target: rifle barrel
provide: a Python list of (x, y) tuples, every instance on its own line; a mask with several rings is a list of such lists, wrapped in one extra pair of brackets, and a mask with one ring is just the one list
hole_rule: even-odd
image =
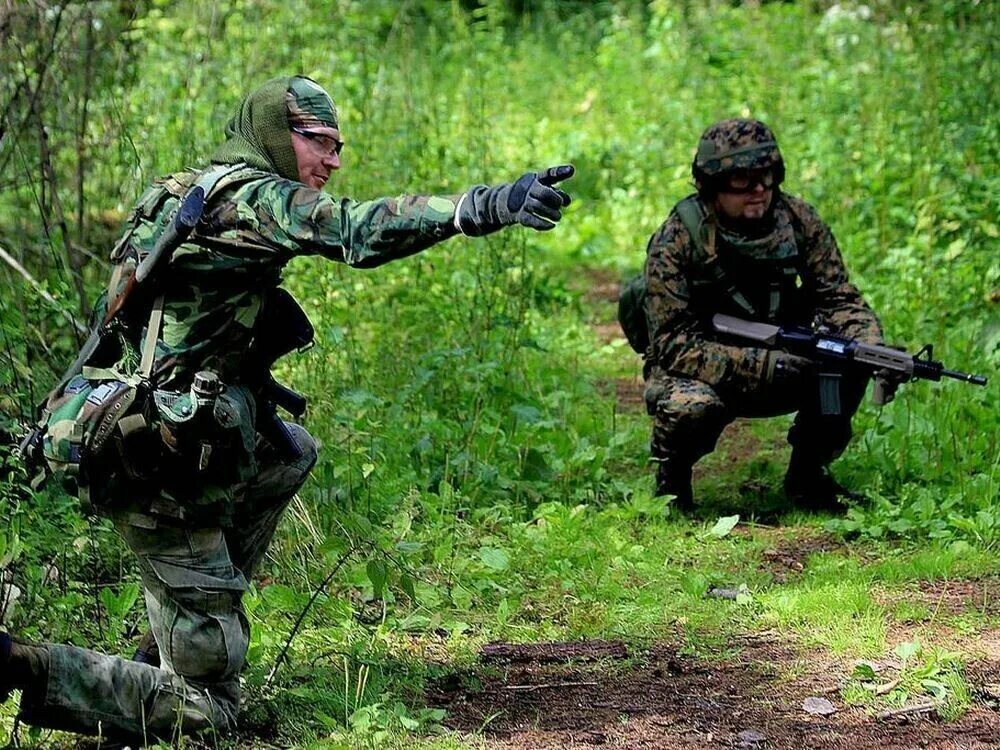
[(984, 376), (971, 374), (944, 368), (941, 372), (941, 375), (973, 384), (983, 386), (987, 385), (987, 378)]

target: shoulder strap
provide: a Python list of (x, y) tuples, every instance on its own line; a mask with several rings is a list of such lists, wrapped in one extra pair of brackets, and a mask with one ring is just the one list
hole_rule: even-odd
[(808, 286), (811, 282), (807, 270), (805, 249), (806, 250), (805, 222), (794, 202), (781, 193), (782, 201), (788, 210), (794, 238), (796, 250), (794, 261), (795, 270), (804, 285)]
[(728, 277), (718, 260), (716, 237), (716, 224), (714, 216), (706, 209), (696, 195), (690, 195), (677, 204), (676, 209), (678, 216), (688, 231), (696, 248), (706, 257), (705, 266), (712, 277), (724, 288), (727, 295), (745, 312), (753, 317), (757, 317), (757, 310)]
[(714, 221), (709, 221), (710, 217), (702, 202), (694, 195), (690, 195), (678, 203), (675, 210), (691, 237), (696, 247), (702, 252), (707, 255), (710, 260), (715, 257), (715, 228)]
[(223, 190), (233, 186), (257, 179), (267, 174), (242, 162), (237, 164), (214, 164), (200, 174), (194, 184), (201, 186), (205, 192), (206, 202)]
[(796, 244), (800, 257), (805, 244), (804, 222), (794, 202), (782, 194), (780, 195), (783, 202), (788, 209), (791, 219), (791, 223)]

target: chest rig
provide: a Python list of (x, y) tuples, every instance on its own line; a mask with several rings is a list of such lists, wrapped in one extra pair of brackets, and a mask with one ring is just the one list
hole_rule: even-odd
[(783, 201), (775, 208), (776, 224), (773, 235), (766, 240), (741, 245), (728, 241), (715, 218), (695, 194), (681, 201), (676, 208), (679, 217), (689, 233), (696, 248), (695, 271), (690, 279), (692, 308), (701, 316), (709, 316), (721, 312), (765, 322), (789, 322), (799, 317), (805, 305), (806, 290), (799, 285), (805, 281), (802, 251), (805, 243), (800, 222), (789, 205)]

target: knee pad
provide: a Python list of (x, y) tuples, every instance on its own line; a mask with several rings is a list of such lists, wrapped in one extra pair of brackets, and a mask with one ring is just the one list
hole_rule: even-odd
[(301, 455), (299, 459), (294, 462), (294, 467), (302, 472), (304, 481), (305, 476), (314, 466), (318, 458), (318, 443), (305, 428), (300, 425), (288, 422), (286, 426), (289, 432), (299, 449)]

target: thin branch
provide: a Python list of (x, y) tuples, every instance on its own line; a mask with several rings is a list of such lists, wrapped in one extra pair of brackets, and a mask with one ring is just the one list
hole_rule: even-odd
[(335, 576), (351, 556), (361, 548), (358, 546), (353, 546), (339, 558), (334, 567), (314, 591), (309, 601), (299, 615), (280, 653), (265, 682), (265, 689), (269, 687), (279, 668), (285, 659), (292, 642), (299, 630), (306, 616), (319, 596), (327, 587)]
[(900, 708), (885, 710), (876, 715), (876, 720), (884, 720), (895, 717), (914, 715), (934, 712), (942, 703), (938, 701), (930, 701), (928, 702), (906, 706)]
[(70, 323), (79, 333), (84, 334), (88, 333), (88, 329), (82, 324), (74, 318), (72, 314), (63, 308), (57, 300), (48, 292), (41, 285), (21, 264), (2, 247), (0, 247), (0, 260), (4, 261), (16, 271), (48, 302), (70, 322)]

